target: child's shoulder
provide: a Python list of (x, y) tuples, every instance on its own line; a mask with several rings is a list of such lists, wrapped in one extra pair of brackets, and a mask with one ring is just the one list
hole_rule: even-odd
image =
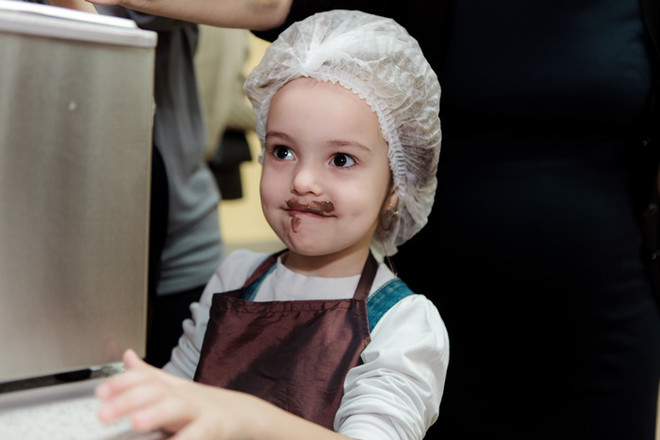
[(228, 264), (243, 265), (256, 263), (257, 264), (267, 258), (270, 254), (262, 252), (253, 251), (248, 249), (236, 249), (228, 254), (224, 260), (223, 264)]
[(446, 332), (444, 323), (435, 304), (424, 295), (412, 291), (404, 281), (394, 275), (373, 292), (367, 302), (367, 307), (370, 324), (370, 331), (374, 330), (378, 323), (382, 321), (389, 322), (385, 325), (403, 324), (414, 327), (418, 326), (425, 331), (431, 328), (438, 330), (442, 333)]
[(258, 252), (245, 249), (238, 249), (228, 254), (224, 259), (216, 271), (216, 276), (222, 280), (227, 287), (234, 285), (242, 285), (250, 275), (270, 254), (262, 252)]

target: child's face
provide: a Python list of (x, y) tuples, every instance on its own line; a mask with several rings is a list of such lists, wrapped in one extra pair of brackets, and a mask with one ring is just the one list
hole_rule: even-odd
[(260, 189), (263, 211), (268, 222), (280, 239), (289, 247), (290, 257), (329, 257), (334, 261), (341, 260), (347, 264), (342, 266), (361, 269), (377, 225), (382, 207), (396, 197), (391, 190), (391, 177), (386, 143), (381, 135), (377, 116), (365, 102), (353, 93), (338, 85), (300, 77), (282, 87), (272, 99), (267, 126), (266, 141)]

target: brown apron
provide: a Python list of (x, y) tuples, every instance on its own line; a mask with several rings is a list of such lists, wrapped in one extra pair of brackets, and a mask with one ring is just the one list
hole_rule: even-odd
[(343, 395), (343, 386), (346, 373), (360, 362), (360, 354), (370, 341), (366, 302), (378, 265), (371, 253), (366, 262), (353, 299), (255, 302), (244, 299), (246, 293), (257, 288), (264, 276), (277, 261), (277, 255), (272, 255), (259, 266), (241, 289), (213, 296), (209, 320), (194, 381), (256, 395), (287, 411), (331, 429)]

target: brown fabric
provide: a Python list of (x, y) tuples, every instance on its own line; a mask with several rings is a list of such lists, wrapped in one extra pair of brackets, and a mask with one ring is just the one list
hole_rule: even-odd
[[(259, 302), (246, 301), (241, 298), (247, 285), (242, 289), (213, 296), (210, 317), (195, 378), (198, 382), (244, 392), (260, 397), (292, 413), (331, 429), (343, 394), (343, 384), (347, 372), (359, 363), (361, 353), (370, 341), (366, 305), (366, 300), (378, 266), (370, 254), (353, 298), (341, 300), (314, 300)], [(266, 272), (276, 259), (271, 257), (248, 279), (249, 285)]]

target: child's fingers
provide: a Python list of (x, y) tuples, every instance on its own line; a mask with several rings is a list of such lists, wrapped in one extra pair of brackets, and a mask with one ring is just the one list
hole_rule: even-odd
[(176, 432), (196, 417), (196, 410), (194, 406), (184, 401), (174, 397), (161, 399), (153, 404), (135, 413), (131, 419), (134, 429), (141, 432), (146, 432), (158, 429), (164, 429), (171, 432)]
[[(95, 393), (98, 398), (104, 401), (104, 405), (100, 409), (98, 415), (102, 421), (108, 423), (132, 414), (137, 429), (146, 431), (157, 428), (162, 427), (164, 423), (172, 423), (177, 420), (186, 408), (185, 406), (175, 406), (179, 399), (172, 396), (171, 392), (178, 387), (174, 386), (188, 383), (184, 380), (171, 375), (149, 365), (141, 360), (134, 351), (128, 350), (124, 353), (123, 360), (127, 371), (109, 378), (97, 387)], [(151, 407), (157, 407), (165, 404), (170, 405), (170, 412), (159, 418), (152, 415)], [(147, 418), (142, 421), (143, 416)]]
[(99, 399), (106, 400), (112, 398), (119, 393), (121, 393), (128, 389), (150, 381), (151, 376), (150, 374), (138, 371), (128, 371), (130, 372), (121, 373), (108, 378), (96, 387), (95, 394)]
[(132, 371), (143, 371), (149, 374), (153, 375), (153, 377), (163, 381), (168, 384), (173, 385), (180, 383), (182, 379), (165, 372), (161, 369), (153, 366), (143, 361), (133, 350), (129, 349), (123, 354), (123, 361), (127, 370)]
[(126, 369), (142, 367), (146, 367), (149, 365), (142, 360), (133, 349), (129, 349), (124, 352), (122, 359)]
[(162, 384), (150, 382), (130, 387), (125, 389), (121, 392), (116, 393), (106, 400), (104, 404), (99, 411), (99, 418), (105, 422), (111, 422), (140, 410), (154, 404), (160, 400), (166, 395)]
[(132, 350), (128, 350), (124, 355), (124, 359), (127, 370), (126, 372), (112, 376), (96, 387), (95, 395), (102, 400), (106, 400), (130, 388), (144, 383), (160, 381), (169, 385), (173, 385), (182, 380), (163, 371), (147, 364), (140, 359)]
[(130, 349), (125, 351), (123, 358), (124, 365), (128, 372), (113, 376), (103, 382), (96, 388), (95, 392), (96, 396), (102, 399), (106, 399), (110, 398), (117, 393), (145, 381), (141, 374), (134, 372), (143, 368), (149, 366), (141, 360), (133, 350)]

